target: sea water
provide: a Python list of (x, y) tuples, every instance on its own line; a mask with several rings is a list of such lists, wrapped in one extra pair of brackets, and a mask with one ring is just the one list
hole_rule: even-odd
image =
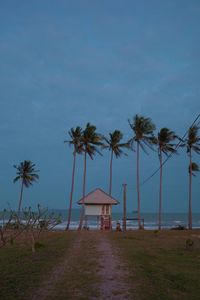
[[(163, 213), (162, 216), (162, 220), (161, 224), (163, 229), (170, 229), (176, 227), (180, 225), (186, 227), (187, 227), (188, 223), (188, 214), (186, 213)], [(158, 215), (155, 213), (141, 213), (141, 217), (144, 221), (144, 229), (150, 230), (154, 230), (158, 228)], [(123, 218), (122, 213), (113, 213), (112, 216), (112, 228), (115, 229), (118, 222), (119, 224), (120, 222), (121, 228), (123, 225)], [(91, 217), (93, 218), (88, 218), (87, 223), (87, 227), (92, 230), (93, 229), (98, 229), (99, 225), (95, 217)], [(200, 229), (200, 213), (193, 213), (193, 229)], [(138, 220), (128, 220), (126, 221), (127, 229), (138, 229)], [(78, 216), (73, 216), (70, 225), (70, 229), (74, 229), (74, 230), (78, 228), (79, 220)], [(62, 230), (66, 228), (67, 222), (66, 220), (63, 220), (61, 224), (57, 225), (56, 228)], [(131, 219), (129, 218), (137, 219), (137, 214), (129, 214), (131, 213), (127, 214), (127, 218)]]
[[(187, 227), (188, 223), (188, 213), (162, 213), (162, 220), (161, 224), (163, 229), (170, 229), (176, 227), (180, 225), (186, 227)], [(158, 214), (154, 213), (141, 213), (141, 217), (144, 221), (144, 229), (149, 230), (154, 230), (158, 228)], [(52, 210), (56, 215), (60, 214), (61, 218), (61, 223), (54, 228), (57, 230), (65, 230), (67, 223), (67, 210)], [(75, 230), (77, 229), (79, 224), (80, 210), (72, 211), (72, 218), (70, 224), (70, 229)], [(123, 213), (112, 213), (112, 228), (115, 229), (118, 222), (120, 224), (122, 229), (123, 223)], [(90, 218), (90, 216), (87, 221), (87, 226), (90, 230), (94, 230), (99, 228), (99, 224), (95, 217)], [(200, 213), (193, 213), (193, 229), (200, 229)], [(127, 220), (126, 224), (128, 229), (138, 229), (138, 220)], [(132, 219), (130, 218), (137, 219), (137, 213), (128, 213), (126, 218)], [(0, 218), (0, 226), (2, 225), (2, 221)]]

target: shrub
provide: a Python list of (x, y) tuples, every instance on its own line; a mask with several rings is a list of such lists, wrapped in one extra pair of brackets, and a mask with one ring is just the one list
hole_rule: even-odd
[(188, 238), (185, 243), (186, 244), (186, 248), (187, 250), (192, 249), (193, 249), (194, 243), (194, 241), (192, 239)]

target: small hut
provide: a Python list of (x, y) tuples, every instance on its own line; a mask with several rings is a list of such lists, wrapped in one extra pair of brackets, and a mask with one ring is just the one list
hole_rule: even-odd
[(92, 217), (96, 217), (97, 219), (98, 224), (101, 230), (108, 230), (112, 229), (112, 205), (117, 205), (119, 202), (115, 199), (102, 190), (98, 188), (96, 189), (85, 196), (84, 199), (82, 197), (78, 202), (79, 206), (80, 205), (84, 203), (85, 209), (85, 220), (87, 220)]

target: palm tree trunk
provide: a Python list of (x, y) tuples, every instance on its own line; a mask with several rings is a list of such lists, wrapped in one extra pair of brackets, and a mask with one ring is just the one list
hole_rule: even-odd
[(139, 142), (137, 140), (137, 187), (138, 203), (138, 226), (139, 230), (141, 228), (140, 213), (140, 190), (139, 183), (140, 185), (139, 174), (139, 150), (140, 150), (139, 146)]
[(189, 168), (189, 201), (188, 216), (188, 229), (192, 230), (192, 159), (191, 150), (190, 148), (189, 155), (189, 159), (190, 163)]
[(22, 178), (21, 188), (19, 201), (18, 210), (18, 217), (20, 218), (21, 207), (22, 201), (23, 191), (24, 183)]
[(72, 205), (73, 199), (74, 183), (75, 174), (76, 158), (76, 152), (74, 148), (74, 154), (73, 152), (74, 157), (73, 162), (72, 179), (71, 188), (70, 196), (70, 200), (68, 212), (68, 220), (66, 230), (68, 230), (70, 225), (71, 217)]
[(110, 175), (109, 190), (109, 194), (111, 197), (112, 189), (112, 169), (113, 155), (113, 150), (111, 150), (111, 154), (110, 165)]
[(86, 184), (86, 163), (87, 153), (85, 150), (84, 159), (84, 168), (83, 183), (83, 196), (82, 207), (80, 219), (78, 230), (81, 230), (82, 228), (84, 218), (85, 210), (85, 202), (84, 204), (85, 200)]
[(158, 230), (161, 230), (161, 222), (162, 206), (162, 170), (163, 172), (162, 165), (162, 151), (160, 151), (159, 160), (160, 158), (160, 182), (159, 197), (159, 209), (158, 224)]

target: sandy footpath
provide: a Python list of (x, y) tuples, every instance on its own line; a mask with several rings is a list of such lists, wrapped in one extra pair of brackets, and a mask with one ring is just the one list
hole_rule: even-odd
[[(50, 296), (55, 295), (56, 300), (56, 285), (62, 278), (67, 271), (69, 275), (73, 268), (73, 266), (70, 266), (74, 260), (74, 257), (80, 256), (82, 251), (81, 246), (83, 239), (90, 240), (95, 246), (97, 254), (96, 256), (97, 258), (95, 264), (96, 264), (97, 274), (101, 282), (94, 287), (97, 291), (96, 296), (92, 297), (91, 300), (98, 300), (100, 299), (105, 300), (110, 299), (123, 300), (130, 299), (129, 295), (130, 287), (128, 284), (128, 270), (124, 262), (122, 262), (117, 252), (119, 250), (113, 248), (112, 244), (108, 237), (109, 233), (103, 232), (89, 232), (80, 232), (79, 234), (75, 233), (76, 235), (75, 239), (71, 246), (66, 253), (64, 260), (52, 270), (51, 274), (47, 274), (47, 278), (41, 283), (41, 287), (35, 293), (31, 300), (47, 300)], [(82, 299), (80, 295), (77, 290), (77, 296), (73, 295), (73, 299)], [(88, 253), (86, 253), (86, 257), (89, 257), (93, 255), (92, 250), (88, 250)], [(67, 282), (66, 287), (67, 289)]]
[(118, 254), (117, 255), (117, 250), (112, 247), (111, 243), (107, 237), (107, 234), (102, 232), (96, 236), (97, 248), (99, 252), (99, 262), (100, 267), (99, 274), (101, 278), (101, 282), (99, 286), (99, 292), (100, 296), (93, 299), (112, 299), (121, 300), (130, 299), (130, 293), (129, 295), (130, 287), (128, 284), (128, 275), (129, 277), (128, 269), (124, 262), (122, 262)]

